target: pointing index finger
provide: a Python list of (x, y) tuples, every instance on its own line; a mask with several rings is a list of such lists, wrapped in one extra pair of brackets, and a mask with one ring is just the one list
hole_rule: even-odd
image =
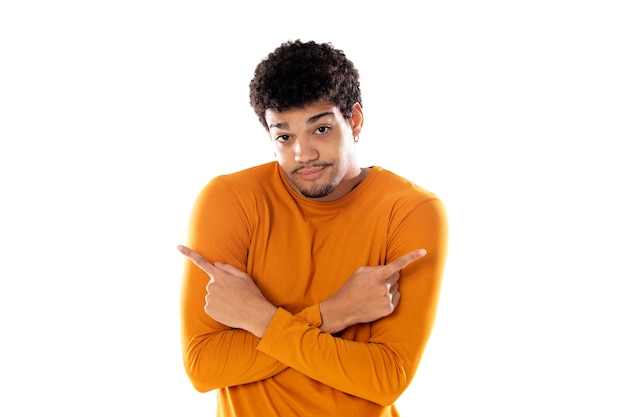
[(213, 271), (215, 267), (207, 260), (203, 256), (189, 248), (183, 245), (178, 245), (178, 250), (185, 256), (189, 259), (196, 265), (204, 271), (211, 276)]
[(398, 272), (407, 266), (414, 261), (426, 255), (426, 249), (419, 249), (408, 253), (398, 258), (392, 262), (386, 265), (390, 273)]

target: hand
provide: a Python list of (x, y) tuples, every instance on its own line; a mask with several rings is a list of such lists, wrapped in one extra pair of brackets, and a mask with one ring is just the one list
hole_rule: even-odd
[(186, 246), (179, 245), (177, 249), (208, 275), (209, 279), (206, 288), (205, 305), (204, 309), (205, 313), (217, 321), (227, 326), (246, 330), (258, 337), (262, 337), (277, 308), (267, 301), (249, 275), (232, 265), (217, 262), (213, 265), (201, 255)]
[(320, 309), (323, 322), (321, 329), (329, 333), (335, 333), (357, 323), (369, 323), (391, 314), (397, 306), (400, 300), (399, 283), (400, 271), (412, 262), (426, 255), (424, 248), (411, 252), (386, 265), (360, 267), (344, 284), (335, 294), (320, 303)]

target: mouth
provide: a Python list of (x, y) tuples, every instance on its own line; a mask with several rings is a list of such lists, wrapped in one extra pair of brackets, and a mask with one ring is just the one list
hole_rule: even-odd
[(313, 181), (321, 177), (326, 168), (331, 165), (322, 165), (318, 166), (315, 166), (299, 168), (291, 172), (306, 181)]

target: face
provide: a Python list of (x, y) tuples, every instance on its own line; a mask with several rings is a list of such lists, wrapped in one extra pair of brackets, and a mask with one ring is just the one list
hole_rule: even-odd
[(358, 183), (361, 171), (356, 160), (354, 139), (360, 132), (363, 121), (363, 114), (359, 103), (355, 104), (351, 118), (345, 119), (336, 105), (325, 103), (318, 103), (306, 107), (280, 112), (268, 109), (265, 114), (270, 136), (275, 148), (278, 162), (281, 167), (290, 186), (297, 192), (303, 196), (321, 201), (330, 201), (340, 198), (346, 194)]

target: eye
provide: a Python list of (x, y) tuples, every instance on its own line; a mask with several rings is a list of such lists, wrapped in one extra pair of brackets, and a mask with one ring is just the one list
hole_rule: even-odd
[(316, 133), (321, 134), (325, 134), (329, 132), (330, 131), (330, 127), (328, 126), (320, 126), (316, 128)]
[(290, 136), (288, 135), (280, 135), (276, 137), (276, 141), (283, 143), (289, 140), (290, 138)]

